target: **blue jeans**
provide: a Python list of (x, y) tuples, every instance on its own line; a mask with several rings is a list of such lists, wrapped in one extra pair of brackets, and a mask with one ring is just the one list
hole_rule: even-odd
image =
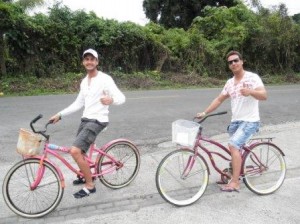
[(231, 122), (227, 129), (228, 132), (230, 137), (229, 142), (229, 144), (235, 148), (240, 150), (241, 148), (252, 136), (254, 134), (259, 131), (260, 122), (255, 122), (237, 121), (233, 121), (235, 122)]

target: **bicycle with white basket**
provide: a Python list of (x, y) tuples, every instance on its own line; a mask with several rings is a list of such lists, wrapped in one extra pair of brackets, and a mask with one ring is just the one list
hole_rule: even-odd
[[(208, 185), (210, 171), (208, 163), (202, 154), (205, 153), (209, 159), (212, 166), (221, 176), (221, 180), (225, 185), (231, 178), (231, 167), (223, 169), (215, 162), (214, 155), (226, 161), (231, 162), (230, 150), (218, 142), (202, 135), (203, 128), (200, 124), (210, 117), (218, 115), (226, 114), (226, 111), (208, 115), (197, 122), (185, 120), (178, 120), (172, 123), (172, 140), (177, 144), (179, 148), (166, 155), (159, 164), (156, 174), (156, 186), (159, 193), (165, 201), (177, 206), (184, 206), (189, 205), (197, 201), (204, 193)], [(259, 195), (265, 195), (270, 194), (278, 190), (283, 183), (286, 175), (286, 165), (283, 151), (272, 142), (272, 138), (256, 138), (251, 140), (250, 144), (244, 145), (241, 155), (242, 159), (242, 165), (240, 177), (243, 181), (249, 190)], [(210, 147), (219, 149), (225, 153), (221, 153), (208, 148)]]

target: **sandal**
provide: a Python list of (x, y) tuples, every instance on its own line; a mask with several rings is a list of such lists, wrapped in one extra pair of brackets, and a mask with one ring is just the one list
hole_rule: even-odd
[(238, 192), (239, 193), (240, 188), (235, 188), (228, 185), (224, 186), (219, 189), (224, 192)]
[(74, 197), (78, 199), (78, 198), (82, 198), (88, 196), (90, 195), (88, 194), (94, 193), (96, 192), (96, 188), (95, 187), (92, 189), (87, 189), (85, 186), (84, 188), (77, 192), (78, 193), (73, 194)]

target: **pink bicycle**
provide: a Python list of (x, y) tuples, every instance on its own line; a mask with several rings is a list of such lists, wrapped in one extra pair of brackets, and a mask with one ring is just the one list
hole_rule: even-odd
[[(203, 128), (200, 124), (209, 117), (224, 114), (228, 112), (220, 112), (208, 115), (197, 122), (182, 120), (175, 121), (172, 126), (173, 136), (173, 141), (179, 145), (179, 149), (171, 152), (164, 157), (157, 168), (156, 177), (156, 186), (159, 193), (165, 201), (177, 206), (184, 206), (189, 205), (197, 201), (204, 193), (208, 185), (210, 170), (207, 161), (203, 155), (204, 153), (210, 161), (213, 167), (221, 176), (222, 183), (226, 184), (231, 178), (232, 169), (230, 165), (231, 158), (229, 149), (216, 141), (203, 136), (202, 133)], [(262, 195), (271, 194), (280, 188), (284, 181), (286, 173), (286, 164), (284, 158), (284, 154), (278, 146), (271, 142), (273, 138), (256, 138), (244, 146), (241, 154), (242, 158), (242, 167), (240, 177), (243, 181), (248, 189), (257, 194)], [(215, 162), (216, 159), (227, 161), (229, 166), (223, 170), (220, 165)], [(219, 149), (219, 151), (214, 150)]]
[[(43, 116), (41, 114), (30, 122), (30, 126), (33, 132), (27, 132), (27, 142), (18, 143), (18, 147), (22, 148), (23, 160), (14, 165), (8, 172), (5, 177), (3, 183), (2, 191), (4, 199), (8, 207), (15, 213), (23, 217), (30, 218), (39, 218), (51, 212), (58, 206), (62, 199), (65, 186), (64, 176), (60, 168), (55, 163), (50, 160), (49, 155), (53, 156), (60, 160), (65, 166), (79, 177), (83, 177), (82, 173), (71, 165), (59, 152), (63, 154), (68, 154), (70, 148), (49, 143), (50, 135), (47, 134), (47, 127), (51, 122), (46, 123), (44, 131), (36, 131), (33, 124)], [(124, 139), (116, 139), (106, 144), (100, 148), (97, 148), (95, 143), (91, 145), (89, 152), (86, 158), (90, 166), (93, 178), (97, 178), (106, 186), (113, 189), (121, 188), (130, 184), (137, 175), (141, 162), (139, 150), (131, 141)], [(43, 137), (43, 149), (40, 154), (37, 149)], [(22, 136), (20, 134), (19, 141)]]

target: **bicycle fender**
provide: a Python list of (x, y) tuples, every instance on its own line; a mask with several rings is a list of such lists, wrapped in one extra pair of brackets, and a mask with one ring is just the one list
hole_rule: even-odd
[(272, 146), (278, 150), (282, 155), (283, 156), (285, 156), (284, 152), (276, 145), (274, 143), (270, 142), (257, 142), (252, 144), (248, 147), (251, 149), (256, 146), (264, 144), (268, 144)]
[[(116, 139), (109, 142), (104, 145), (99, 149), (105, 152), (108, 148), (117, 143), (125, 143), (129, 144), (136, 149), (139, 155), (140, 155), (140, 153), (138, 149), (135, 144), (131, 141), (127, 139), (122, 138)], [(99, 154), (96, 159), (95, 162), (96, 166), (98, 166), (100, 160), (103, 155), (101, 154)]]
[(109, 142), (104, 145), (100, 148), (102, 151), (105, 151), (107, 148), (116, 143), (123, 142), (129, 143), (130, 144), (136, 148), (137, 148), (135, 144), (131, 141), (127, 139), (121, 138), (117, 139), (116, 139)]

